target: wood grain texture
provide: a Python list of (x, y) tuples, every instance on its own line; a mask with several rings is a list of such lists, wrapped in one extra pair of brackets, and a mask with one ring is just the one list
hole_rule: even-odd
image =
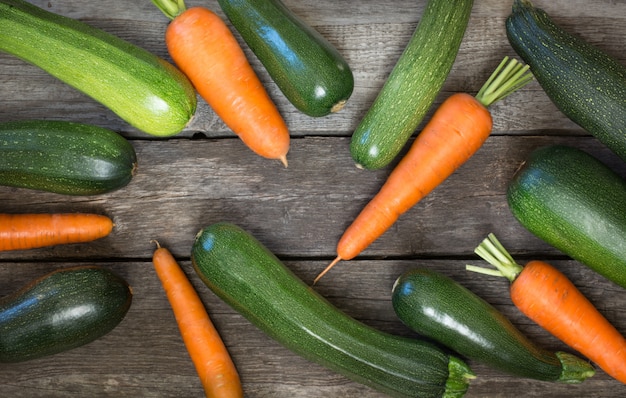
[[(112, 235), (92, 243), (0, 253), (0, 296), (54, 269), (81, 264), (100, 264), (119, 273), (133, 286), (134, 300), (127, 317), (114, 331), (93, 343), (55, 356), (18, 364), (0, 364), (0, 397), (200, 397), (203, 391), (184, 347), (168, 303), (150, 262), (154, 238), (174, 253), (197, 288), (239, 368), (247, 397), (383, 397), (379, 393), (302, 359), (271, 340), (209, 291), (193, 273), (189, 259), (192, 240), (199, 229), (213, 222), (232, 221), (250, 231), (308, 283), (335, 257), (335, 246), (342, 232), (379, 188), (392, 168), (370, 171), (356, 169), (349, 153), (349, 137), (380, 89), (419, 20), (427, 1), (394, 0), (332, 1), (284, 0), (285, 4), (322, 33), (345, 55), (355, 74), (354, 94), (342, 112), (319, 119), (303, 115), (287, 102), (258, 61), (244, 44), (251, 62), (287, 121), (293, 139), (288, 168), (253, 154), (221, 122), (201, 99), (196, 116), (183, 133), (169, 139), (155, 139), (131, 128), (105, 108), (37, 68), (0, 52), (0, 120), (51, 119), (78, 121), (110, 128), (128, 137), (138, 153), (139, 171), (128, 187), (108, 194), (88, 197), (73, 197), (0, 186), (0, 212), (89, 211), (111, 215), (116, 225)], [(533, 148), (555, 142), (577, 146), (597, 156), (626, 178), (626, 164), (556, 110), (536, 82), (493, 106), (494, 132), (477, 154), (435, 191), (399, 219), (398, 223), (355, 260), (338, 264), (315, 288), (343, 311), (369, 325), (394, 334), (417, 337), (394, 316), (390, 300), (391, 285), (402, 272), (414, 267), (429, 267), (449, 275), (497, 307), (538, 345), (555, 350), (571, 350), (520, 314), (510, 302), (505, 280), (465, 272), (465, 263), (480, 263), (471, 250), (490, 232), (494, 232), (518, 260), (548, 259), (565, 272), (618, 329), (626, 334), (626, 292), (532, 236), (518, 224), (507, 209), (505, 192), (508, 181)], [(454, 91), (476, 92), (501, 57), (514, 54), (506, 39), (503, 23), (510, 10), (511, 1), (476, 0), (471, 19), (454, 66), (435, 104)], [(150, 1), (30, 1), (50, 11), (83, 20), (170, 60), (162, 38), (168, 21)], [(606, 0), (534, 0), (566, 28), (599, 46), (625, 64), (626, 2)], [(466, 397), (620, 397), (626, 395), (626, 387), (601, 372), (581, 385), (563, 385), (514, 378), (470, 361), (477, 376)], [(187, 6), (206, 6), (220, 13), (216, 0), (187, 1)]]

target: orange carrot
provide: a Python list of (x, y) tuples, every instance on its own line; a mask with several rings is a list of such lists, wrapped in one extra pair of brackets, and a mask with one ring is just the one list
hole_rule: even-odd
[(207, 397), (224, 398), (230, 398), (243, 397), (243, 390), (239, 375), (230, 355), (219, 334), (212, 322), (200, 298), (187, 277), (168, 249), (160, 247), (157, 241), (157, 248), (153, 255), (153, 262), (155, 269), (170, 303), (184, 343), (201, 381)]
[(474, 250), (478, 255), (497, 268), (496, 270), (468, 265), (466, 269), (477, 272), (505, 277), (511, 281), (510, 295), (513, 302), (522, 313), (562, 341), (594, 362), (609, 375), (623, 383), (626, 383), (626, 340), (620, 333), (574, 285), (562, 272), (544, 261), (530, 261), (524, 266), (518, 265), (492, 233)]
[(64, 244), (87, 242), (107, 236), (112, 230), (114, 225), (111, 219), (104, 215), (80, 213), (61, 213), (57, 214), (0, 214), (0, 251), (21, 250)]
[(289, 149), (290, 139), (288, 128), (277, 108), (250, 64), (244, 52), (232, 32), (221, 18), (209, 9), (202, 7), (186, 8), (183, 0), (152, 0), (172, 21), (166, 29), (165, 39), (169, 53), (176, 64), (188, 77), (200, 95), (231, 130), (238, 135), (247, 146), (260, 156), (272, 159), (279, 159), (287, 167), (286, 155)]
[(465, 93), (456, 93), (446, 99), (437, 110), (411, 146), (409, 150), (392, 172), (380, 190), (345, 231), (338, 244), (336, 259), (315, 278), (314, 284), (339, 261), (353, 259), (394, 224), (399, 217), (416, 204), (452, 174), (478, 150), (491, 133), (492, 127), (492, 119), (487, 107), (521, 87), (532, 79), (532, 75), (526, 73), (528, 67), (522, 65), (516, 61), (505, 58), (491, 76), (475, 97)]

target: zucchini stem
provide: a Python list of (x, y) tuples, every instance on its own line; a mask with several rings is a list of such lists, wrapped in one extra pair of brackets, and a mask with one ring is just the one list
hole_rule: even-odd
[(497, 239), (492, 232), (479, 245), (474, 251), (479, 256), (493, 266), (497, 268), (497, 270), (470, 265), (466, 265), (466, 270), (494, 276), (505, 277), (512, 283), (523, 269), (521, 265), (517, 264), (513, 258), (504, 247)]
[(175, 18), (186, 10), (186, 6), (184, 0), (152, 0), (153, 3), (169, 18), (173, 20)]
[(504, 98), (527, 84), (533, 79), (533, 75), (529, 71), (529, 66), (521, 63), (515, 59), (510, 59), (506, 55), (498, 66), (481, 88), (475, 98), (487, 108), (494, 103)]

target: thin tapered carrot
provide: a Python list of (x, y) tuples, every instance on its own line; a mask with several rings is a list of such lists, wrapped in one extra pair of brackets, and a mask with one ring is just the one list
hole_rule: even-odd
[(153, 264), (169, 301), (185, 345), (203, 386), (206, 396), (212, 398), (232, 398), (243, 397), (243, 390), (238, 372), (222, 339), (212, 322), (200, 298), (184, 272), (170, 252), (157, 243), (157, 248), (153, 255)]
[(27, 213), (25, 214), (0, 214), (0, 251), (21, 250), (64, 244), (88, 242), (107, 236), (112, 231), (114, 224), (110, 218), (103, 215), (83, 213), (33, 214)]
[(221, 18), (209, 9), (202, 7), (186, 8), (183, 0), (151, 0), (173, 21), (167, 26), (165, 39), (169, 54), (182, 72), (186, 74), (200, 95), (231, 130), (238, 135), (247, 146), (260, 156), (272, 159), (278, 159), (286, 166), (290, 140), (288, 128), (278, 109), (250, 64), (244, 52), (232, 32)]
[(488, 106), (506, 96), (529, 82), (533, 76), (526, 72), (529, 68), (512, 59), (505, 58), (491, 76), (475, 97), (465, 93), (455, 93), (443, 102), (417, 137), (407, 153), (393, 170), (380, 190), (345, 231), (337, 246), (337, 257), (315, 278), (314, 284), (337, 263), (342, 260), (350, 260), (359, 254), (393, 225), (400, 216), (416, 204), (438, 186), (461, 166), (479, 149), (492, 131), (492, 118)]
[(536, 260), (530, 261), (524, 266), (518, 265), (494, 235), (490, 234), (475, 250), (478, 255), (497, 268), (496, 270), (468, 265), (467, 270), (508, 278), (511, 282), (510, 293), (512, 301), (522, 313), (559, 339), (594, 362), (609, 375), (623, 383), (626, 383), (626, 339), (598, 310), (562, 272), (546, 262)]

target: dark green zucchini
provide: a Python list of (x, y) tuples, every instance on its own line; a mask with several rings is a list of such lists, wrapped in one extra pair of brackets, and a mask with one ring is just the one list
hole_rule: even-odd
[(81, 266), (57, 270), (34, 281), (18, 291), (0, 299), (0, 362), (4, 363), (25, 361), (66, 351), (89, 343), (105, 335), (115, 328), (124, 318), (131, 304), (132, 292), (126, 281), (105, 268)]
[(408, 271), (399, 277), (394, 285), (392, 293), (392, 305), (399, 318), (411, 329), (448, 347), (469, 359), (484, 363), (496, 369), (516, 376), (546, 381), (556, 381), (566, 383), (578, 383), (594, 375), (595, 371), (587, 361), (563, 352), (552, 352), (539, 348), (520, 332), (502, 313), (472, 292), (448, 277), (431, 270), (419, 268)]
[(121, 188), (129, 183), (137, 166), (137, 160), (134, 148), (124, 137), (110, 130), (95, 126), (63, 121), (16, 121), (0, 123), (0, 185), (33, 189), (71, 195), (89, 195), (100, 194)]
[(567, 32), (555, 23), (545, 11), (534, 7), (529, 0), (514, 0), (512, 14), (506, 19), (506, 30), (509, 41), (514, 49), (529, 66), (536, 79), (551, 100), (564, 115), (593, 135), (626, 161), (626, 67), (615, 59), (583, 39)]
[(353, 74), (347, 62), (333, 45), (328, 42), (324, 37), (295, 14), (281, 0), (219, 0), (219, 5), (230, 21), (266, 69), (273, 80), (286, 97), (297, 109), (310, 116), (319, 117), (341, 110), (351, 95), (354, 87)]
[(469, 20), (474, 0), (429, 0), (415, 31), (374, 102), (352, 135), (350, 152), (358, 168), (379, 169), (386, 166), (399, 154), (430, 108), (453, 66)]
[(21, 0), (0, 0), (0, 49), (33, 64), (106, 106), (131, 125), (144, 132), (158, 136), (168, 136), (178, 133), (188, 124), (196, 110), (196, 92), (187, 78), (171, 64), (147, 51), (117, 37), (79, 21), (52, 13)]
[(473, 375), (467, 364), (425, 341), (390, 335), (365, 325), (340, 311), (298, 278), (255, 238), (237, 226), (227, 223), (217, 223), (205, 228), (196, 236), (191, 255), (195, 270), (205, 284), (217, 295), (264, 332), (288, 348), (307, 359), (325, 366), (352, 379), (393, 396), (402, 397), (459, 397), (464, 394)]
[(541, 239), (574, 259), (579, 261), (618, 285), (626, 288), (626, 181), (603, 163), (583, 150), (567, 146), (552, 145), (535, 149), (510, 182), (507, 192), (508, 205), (512, 213), (525, 228)]

